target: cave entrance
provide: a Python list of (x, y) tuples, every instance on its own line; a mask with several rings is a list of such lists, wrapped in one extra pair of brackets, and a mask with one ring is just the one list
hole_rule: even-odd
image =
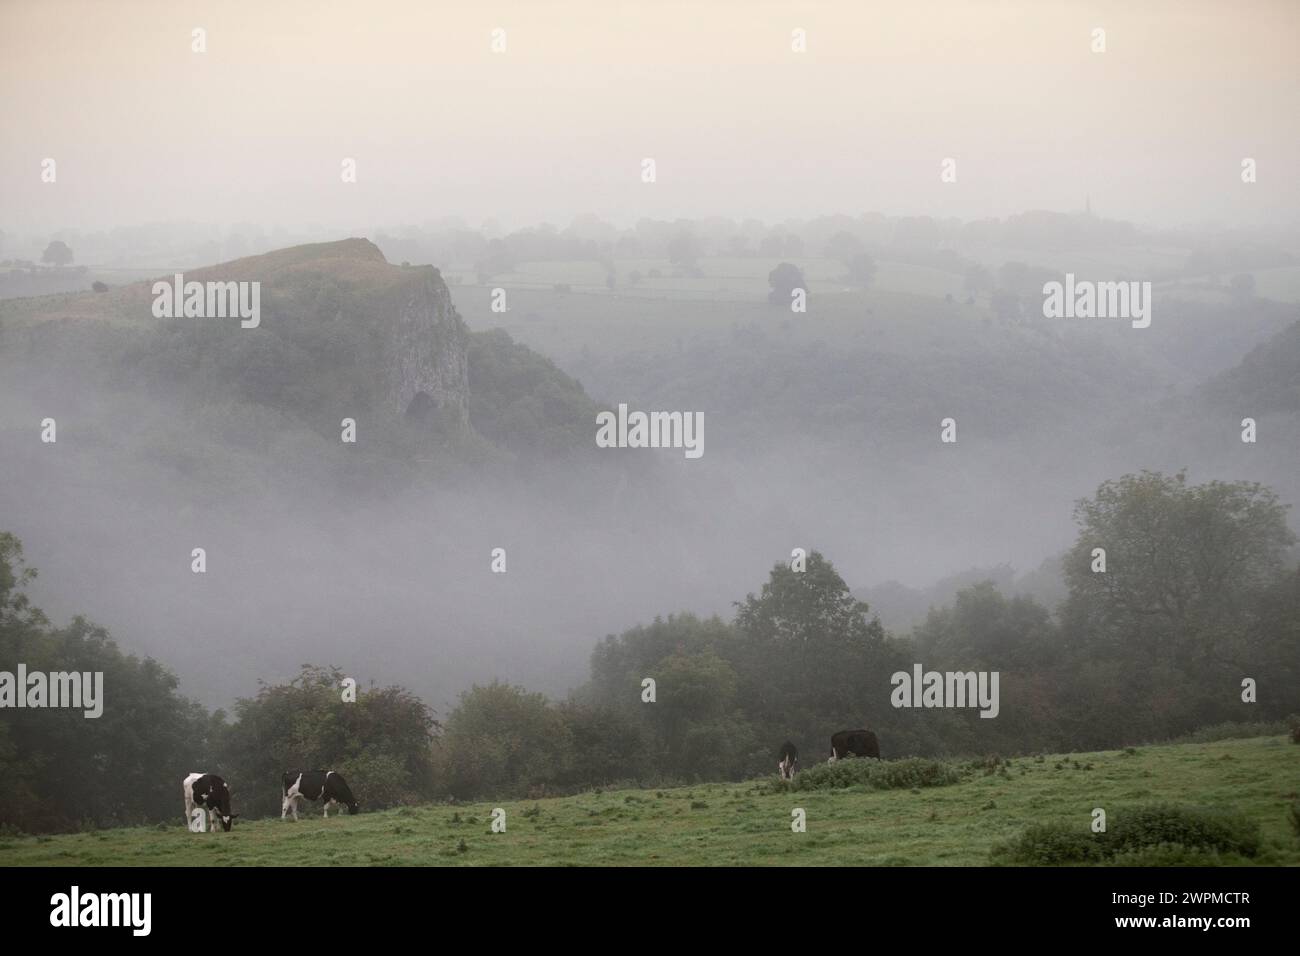
[(430, 420), (436, 412), (438, 407), (437, 401), (425, 391), (418, 391), (409, 402), (404, 416), (409, 420), (417, 422), (424, 422)]

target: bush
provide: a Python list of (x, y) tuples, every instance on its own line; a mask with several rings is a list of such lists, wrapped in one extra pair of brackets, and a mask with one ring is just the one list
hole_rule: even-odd
[(984, 775), (988, 776), (996, 773), (1001, 769), (1005, 769), (1006, 761), (997, 754), (991, 754), (983, 757), (975, 759), (969, 762), (968, 768), (973, 771), (982, 771)]
[(1259, 826), (1240, 813), (1155, 803), (1119, 813), (1104, 838), (1113, 853), (1165, 844), (1179, 844), (1187, 847), (1221, 851), (1251, 857), (1258, 853), (1260, 846)]
[(992, 862), (1035, 866), (1080, 864), (1101, 862), (1105, 856), (1101, 840), (1104, 834), (1094, 834), (1086, 827), (1058, 823), (1033, 824), (1011, 841), (994, 847), (991, 854)]
[(1019, 865), (1212, 865), (1232, 862), (1221, 857), (1254, 857), (1259, 852), (1261, 841), (1258, 825), (1239, 812), (1162, 804), (1154, 804), (1116, 810), (1110, 828), (1104, 833), (1094, 834), (1086, 826), (1058, 822), (1030, 825), (1017, 837), (993, 848), (991, 861)]
[(961, 772), (951, 764), (923, 758), (911, 758), (894, 761), (887, 761), (865, 758), (854, 758), (816, 765), (796, 775), (794, 782), (778, 781), (773, 782), (778, 789), (799, 791), (839, 789), (858, 786), (881, 790), (896, 789), (912, 789), (957, 784), (962, 778)]

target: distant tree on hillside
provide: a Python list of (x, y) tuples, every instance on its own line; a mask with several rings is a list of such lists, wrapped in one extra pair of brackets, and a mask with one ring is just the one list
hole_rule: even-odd
[(61, 267), (70, 264), (73, 260), (73, 251), (61, 240), (54, 240), (47, 246), (42, 255), (42, 262), (51, 264), (57, 267)]
[(792, 291), (797, 288), (807, 289), (803, 274), (797, 267), (788, 262), (782, 262), (769, 273), (768, 281), (771, 288), (769, 295), (769, 302), (775, 305), (790, 306)]

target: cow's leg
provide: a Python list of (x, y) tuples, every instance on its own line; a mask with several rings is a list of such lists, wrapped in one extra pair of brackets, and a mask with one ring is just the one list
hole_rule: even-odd
[(293, 802), (286, 792), (282, 800), (282, 813), (281, 820), (285, 819)]
[(300, 797), (296, 796), (291, 798), (291, 807), (294, 821), (298, 821), (299, 819), (298, 809), (299, 805)]

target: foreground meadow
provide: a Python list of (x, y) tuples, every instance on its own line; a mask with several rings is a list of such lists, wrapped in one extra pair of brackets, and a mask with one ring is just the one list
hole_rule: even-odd
[[(1114, 817), (1126, 807), (1166, 802), (1238, 813), (1259, 826), (1261, 851), (1251, 860), (1227, 857), (1221, 862), (1300, 866), (1300, 841), (1288, 820), (1288, 810), (1300, 794), (1300, 748), (1279, 736), (1079, 754), (1013, 758), (995, 770), (963, 764), (960, 783), (910, 790), (849, 789), (786, 792), (773, 780), (653, 790), (612, 790), (551, 799), (411, 807), (326, 819), (308, 813), (298, 822), (274, 820), (238, 821), (232, 833), (193, 834), (177, 823), (53, 836), (0, 836), (0, 866), (384, 865), (987, 865), (994, 846), (1016, 837), (1029, 825), (1058, 821), (1087, 830), (1095, 806)], [(506, 811), (506, 832), (491, 833), (491, 813), (496, 806)], [(806, 811), (807, 832), (791, 832), (794, 808)]]

